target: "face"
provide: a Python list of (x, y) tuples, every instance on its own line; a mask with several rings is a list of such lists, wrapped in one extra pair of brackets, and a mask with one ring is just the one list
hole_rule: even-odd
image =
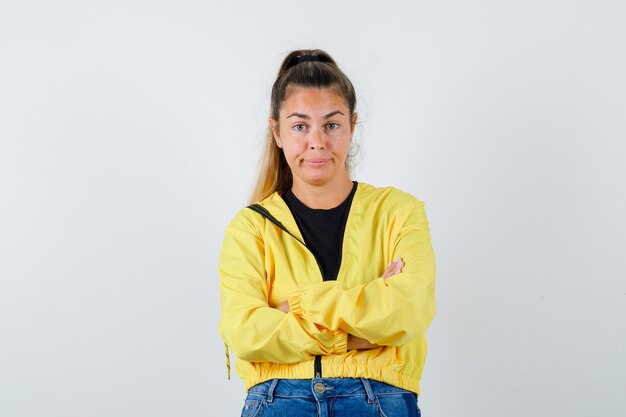
[(282, 149), (293, 176), (294, 187), (306, 184), (319, 186), (350, 180), (346, 167), (346, 161), (354, 128), (357, 118), (357, 112), (350, 117), (348, 104), (344, 98), (334, 90), (313, 88), (293, 87), (290, 91), (279, 112), (279, 120), (270, 117), (270, 123), (277, 146)]

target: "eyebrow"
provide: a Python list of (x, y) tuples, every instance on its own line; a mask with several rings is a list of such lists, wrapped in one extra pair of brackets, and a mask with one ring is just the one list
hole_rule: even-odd
[[(305, 119), (311, 119), (311, 117), (307, 115), (295, 112), (286, 117), (289, 118), (293, 116), (294, 116)], [(330, 113), (329, 113), (322, 118), (327, 119), (337, 114), (345, 115), (341, 112), (342, 111), (337, 110)]]

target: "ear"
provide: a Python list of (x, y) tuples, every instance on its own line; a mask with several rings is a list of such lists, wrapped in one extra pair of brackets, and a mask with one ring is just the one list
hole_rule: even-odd
[(351, 136), (354, 132), (358, 117), (358, 113), (356, 112), (355, 111), (352, 115), (351, 120)]
[(271, 129), (276, 143), (279, 148), (282, 148), (282, 144), (279, 135), (279, 129), (278, 122), (272, 117), (270, 117), (269, 120), (270, 127)]

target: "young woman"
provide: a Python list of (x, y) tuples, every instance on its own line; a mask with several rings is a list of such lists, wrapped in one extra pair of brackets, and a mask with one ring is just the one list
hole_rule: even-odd
[(272, 89), (268, 134), (258, 182), (250, 206), (241, 210), (227, 227), (219, 263), (222, 316), (219, 326), (221, 336), (237, 357), (236, 368), (248, 391), (241, 416), (420, 416), (417, 401), (426, 353), (425, 333), (435, 313), (435, 263), (423, 201), (392, 187), (379, 188), (351, 180), (349, 166), (351, 143), (357, 120), (355, 91), (351, 82), (326, 52), (319, 50), (297, 50), (286, 56)]

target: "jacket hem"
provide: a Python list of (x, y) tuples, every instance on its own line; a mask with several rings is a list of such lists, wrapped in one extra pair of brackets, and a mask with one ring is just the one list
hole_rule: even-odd
[[(335, 370), (327, 366), (324, 371), (324, 378), (363, 378), (370, 379), (385, 383), (414, 392), (420, 396), (420, 380), (413, 377), (396, 372), (383, 370), (379, 372), (373, 372), (368, 370), (364, 370), (356, 373), (346, 374), (339, 372), (333, 372)], [(303, 377), (301, 373), (294, 374), (293, 372), (285, 372), (286, 369), (282, 368), (264, 372), (262, 375), (258, 374), (248, 378), (244, 379), (244, 383), (246, 392), (253, 386), (266, 381), (274, 379), (312, 379), (313, 376), (309, 377)]]

